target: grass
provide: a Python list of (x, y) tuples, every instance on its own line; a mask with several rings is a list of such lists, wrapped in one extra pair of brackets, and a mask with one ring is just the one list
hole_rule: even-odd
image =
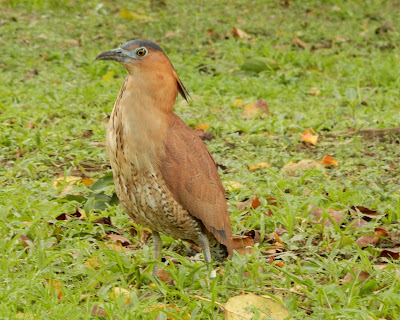
[[(379, 257), (383, 247), (398, 245), (396, 234), (400, 217), (399, 146), (395, 140), (374, 140), (338, 134), (349, 129), (400, 127), (399, 5), (397, 1), (252, 1), (197, 1), (167, 0), (167, 6), (153, 11), (149, 1), (44, 1), (2, 0), (0, 14), (0, 142), (1, 146), (0, 191), (0, 313), (2, 319), (90, 319), (100, 317), (108, 319), (220, 319), (224, 316), (214, 301), (223, 303), (242, 292), (270, 294), (283, 301), (295, 319), (396, 319), (400, 318), (399, 273), (398, 261)], [(221, 267), (218, 278), (208, 283), (205, 278), (206, 271), (202, 259), (189, 259), (181, 242), (165, 237), (163, 252), (168, 257), (164, 267), (174, 281), (150, 284), (150, 271), (153, 264), (151, 240), (146, 244), (128, 232), (132, 224), (119, 206), (106, 198), (109, 205), (95, 205), (94, 197), (112, 196), (112, 186), (106, 183), (109, 170), (104, 148), (98, 146), (105, 138), (105, 124), (125, 75), (119, 64), (94, 62), (95, 55), (128, 40), (139, 38), (153, 40), (164, 48), (193, 98), (188, 105), (178, 101), (175, 110), (192, 127), (205, 123), (215, 139), (206, 143), (218, 163), (227, 168), (220, 173), (224, 182), (236, 181), (244, 186), (227, 192), (234, 234), (255, 228), (264, 239), (247, 255), (236, 255)], [(307, 159), (321, 160), (324, 155), (332, 155), (340, 165), (325, 171), (314, 169), (291, 175), (280, 170), (289, 162)], [(79, 197), (59, 196), (68, 183), (54, 187), (54, 181), (60, 176), (85, 176), (105, 182), (96, 189), (80, 184)], [(116, 250), (105, 245), (109, 226), (90, 222), (100, 217), (112, 217), (112, 222), (135, 247), (133, 251)], [(262, 98), (269, 104), (270, 117), (241, 118), (242, 108), (233, 104), (239, 97), (246, 104)], [(349, 209), (354, 206), (364, 206), (381, 214), (361, 228), (351, 228)], [(324, 209), (325, 220), (331, 210), (344, 210), (344, 224), (314, 223), (310, 206)], [(355, 242), (362, 235), (373, 234), (376, 227), (384, 227), (390, 235), (381, 244), (363, 249)], [(272, 264), (266, 250), (274, 248), (274, 241), (267, 237), (279, 227), (287, 231), (280, 237), (285, 247)], [(311, 126), (321, 136), (316, 147), (305, 147), (298, 135)], [(260, 73), (245, 72), (241, 66), (261, 57), (268, 58), (268, 67)], [(73, 214), (77, 207), (85, 209), (86, 219), (55, 220), (61, 214)], [(122, 294), (114, 300), (109, 297), (116, 286), (130, 291), (130, 304)], [(247, 32), (253, 40), (236, 39), (230, 34), (234, 26)], [(269, 162), (269, 168), (249, 172), (248, 167), (259, 162)], [(249, 208), (248, 199), (259, 197), (262, 205), (255, 209)], [(92, 315), (93, 305), (102, 308), (106, 315)], [(303, 48), (291, 42), (297, 37), (309, 45)], [(277, 206), (268, 204), (267, 198), (276, 198)], [(195, 294), (208, 298), (211, 302), (195, 299)], [(125, 9), (129, 19), (121, 17), (121, 9)], [(139, 226), (135, 226), (139, 235), (146, 234)], [(368, 273), (367, 279), (360, 278), (361, 271)], [(342, 281), (349, 272), (353, 280)], [(171, 306), (165, 312), (159, 309), (164, 305)], [(21, 241), (22, 234), (31, 240)], [(273, 215), (265, 216), (269, 208)]]

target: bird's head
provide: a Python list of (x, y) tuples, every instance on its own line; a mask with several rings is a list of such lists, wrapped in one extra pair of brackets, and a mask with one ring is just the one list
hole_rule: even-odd
[(156, 44), (150, 41), (144, 40), (132, 40), (122, 44), (117, 48), (112, 50), (106, 51), (100, 54), (96, 57), (96, 60), (113, 60), (118, 62), (124, 66), (129, 75), (138, 76), (151, 76), (161, 78), (163, 81), (163, 77), (170, 75), (176, 79), (177, 87), (178, 90), (184, 99), (188, 100), (188, 93), (177, 75), (170, 61), (162, 49)]

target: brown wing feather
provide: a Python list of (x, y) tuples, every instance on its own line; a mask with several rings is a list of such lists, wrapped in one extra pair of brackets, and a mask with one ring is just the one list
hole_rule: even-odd
[(207, 148), (199, 137), (176, 115), (172, 113), (170, 125), (165, 142), (165, 156), (161, 163), (161, 170), (163, 177), (176, 200), (195, 217), (202, 221), (205, 226), (216, 238), (219, 241), (226, 246), (229, 254), (232, 255), (232, 236), (230, 220), (228, 215), (224, 189), (221, 182), (215, 163)]

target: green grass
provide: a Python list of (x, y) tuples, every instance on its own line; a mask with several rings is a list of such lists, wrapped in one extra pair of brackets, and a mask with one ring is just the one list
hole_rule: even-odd
[[(333, 134), (352, 129), (400, 127), (399, 3), (395, 1), (286, 1), (221, 1), (197, 1), (167, 0), (167, 6), (153, 11), (149, 1), (44, 1), (0, 0), (0, 7), (0, 164), (0, 319), (96, 319), (90, 312), (95, 304), (105, 310), (107, 319), (165, 319), (166, 315), (178, 319), (222, 319), (223, 315), (215, 301), (225, 303), (229, 297), (245, 292), (271, 294), (282, 300), (295, 319), (400, 319), (399, 261), (379, 257), (382, 247), (399, 245), (395, 235), (400, 217), (399, 143), (391, 140), (382, 141)], [(152, 243), (141, 245), (138, 237), (130, 235), (131, 222), (118, 205), (94, 207), (93, 194), (112, 195), (112, 186), (104, 185), (95, 190), (81, 185), (79, 198), (58, 197), (66, 183), (54, 188), (54, 181), (59, 175), (104, 178), (109, 172), (105, 150), (94, 143), (105, 140), (105, 124), (125, 75), (123, 68), (117, 64), (93, 61), (97, 54), (137, 37), (154, 41), (164, 48), (193, 99), (188, 104), (178, 103), (174, 111), (193, 127), (205, 123), (216, 138), (206, 143), (218, 163), (227, 167), (220, 175), (225, 182), (232, 180), (242, 183), (245, 187), (227, 193), (235, 235), (249, 229), (259, 230), (264, 240), (247, 256), (236, 255), (222, 266), (218, 278), (209, 283), (205, 280), (206, 270), (202, 260), (188, 258), (182, 242), (165, 237), (163, 252), (168, 258), (164, 267), (174, 282), (151, 285)], [(113, 224), (137, 247), (132, 252), (116, 251), (104, 246), (107, 226), (90, 223), (96, 215), (111, 216)], [(305, 159), (319, 160), (329, 154), (339, 161), (339, 166), (325, 171), (309, 170), (293, 176), (280, 171), (287, 162)], [(312, 221), (310, 206), (345, 211), (345, 224), (330, 227)], [(232, 103), (239, 98), (248, 103), (263, 98), (268, 104), (271, 115), (265, 118), (242, 119), (242, 108)], [(361, 228), (351, 229), (349, 210), (355, 204), (376, 210), (383, 215)], [(287, 230), (281, 237), (286, 247), (277, 261), (284, 261), (282, 269), (271, 263), (267, 250), (273, 246), (268, 237), (278, 226)], [(354, 241), (361, 236), (373, 233), (376, 226), (384, 227), (391, 237), (380, 245), (362, 249)], [(298, 135), (310, 126), (321, 135), (316, 148), (304, 148)], [(259, 73), (249, 73), (241, 69), (251, 58), (268, 57), (269, 68)], [(62, 213), (73, 214), (77, 206), (86, 209), (87, 219), (55, 220)], [(112, 300), (110, 294), (115, 286), (131, 291), (131, 302), (126, 306), (124, 297)], [(236, 204), (257, 196), (262, 198), (259, 208), (238, 210)], [(230, 34), (234, 26), (246, 31), (254, 40), (235, 39)], [(59, 300), (54, 286), (48, 285), (46, 279), (61, 281), (63, 298)], [(247, 167), (260, 162), (269, 162), (270, 168), (250, 172)], [(121, 18), (120, 8), (137, 14), (133, 20)], [(293, 37), (310, 44), (304, 49), (292, 44)], [(366, 281), (358, 280), (358, 274), (363, 270), (371, 275)], [(165, 314), (152, 306), (172, 305)], [(264, 198), (276, 198), (277, 206), (268, 206)], [(33, 241), (26, 247), (20, 239), (22, 234)], [(355, 278), (345, 284), (341, 281), (348, 272)], [(384, 23), (391, 25), (393, 30), (377, 31)], [(100, 267), (87, 265), (89, 259), (96, 259)], [(317, 87), (321, 94), (313, 96), (311, 87)], [(196, 299), (195, 294), (208, 298), (213, 302)], [(273, 216), (264, 216), (269, 207)], [(303, 294), (289, 293), (290, 288)], [(384, 262), (387, 268), (377, 268)]]

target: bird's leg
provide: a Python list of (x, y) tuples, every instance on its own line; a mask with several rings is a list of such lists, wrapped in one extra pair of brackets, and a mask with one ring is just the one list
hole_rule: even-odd
[(159, 233), (155, 231), (152, 231), (153, 238), (154, 252), (154, 259), (156, 262), (153, 268), (152, 272), (152, 276), (155, 278), (157, 278), (158, 268), (158, 260), (161, 255), (162, 245), (162, 241)]
[(210, 248), (208, 239), (206, 234), (205, 233), (201, 233), (198, 238), (198, 240), (199, 244), (203, 251), (205, 261), (207, 265), (207, 269), (210, 273), (210, 266), (211, 268), (210, 278), (212, 279), (216, 277), (216, 273), (214, 269), (212, 269), (211, 258)]

